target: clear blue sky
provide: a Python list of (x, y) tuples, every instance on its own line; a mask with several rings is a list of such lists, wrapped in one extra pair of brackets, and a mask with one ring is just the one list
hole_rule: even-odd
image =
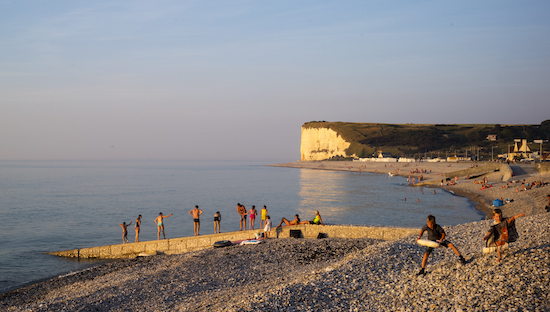
[(83, 1), (0, 1), (0, 159), (200, 159), (299, 160), (300, 131), (302, 123), (314, 120), (395, 123), (470, 123), (539, 124), (550, 117), (550, 1)]

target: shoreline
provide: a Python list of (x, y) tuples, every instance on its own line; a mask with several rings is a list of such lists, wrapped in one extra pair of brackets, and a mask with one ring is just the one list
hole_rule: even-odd
[[(432, 180), (436, 183), (423, 185), (421, 187), (442, 188), (453, 193), (458, 196), (465, 197), (476, 204), (476, 209), (485, 214), (487, 219), (492, 218), (492, 201), (497, 198), (512, 199), (513, 201), (500, 207), (506, 217), (524, 212), (527, 216), (547, 212), (544, 208), (548, 203), (547, 194), (550, 194), (550, 186), (543, 187), (525, 191), (518, 191), (521, 185), (521, 181), (526, 180), (527, 183), (537, 181), (550, 182), (550, 173), (541, 174), (537, 172), (532, 164), (526, 165), (511, 165), (514, 175), (511, 180), (519, 182), (509, 184), (511, 188), (503, 189), (507, 182), (501, 180), (504, 174), (497, 171), (480, 176), (470, 180), (462, 176), (458, 176), (457, 184), (450, 186), (441, 186), (437, 179), (442, 179), (445, 174), (470, 168), (472, 166), (482, 166), (490, 162), (457, 162), (449, 163), (445, 162), (435, 163), (422, 162), (410, 163), (385, 163), (342, 161), (299, 161), (270, 165), (270, 166), (306, 169), (340, 171), (345, 172), (364, 172), (382, 174), (391, 173), (398, 176), (419, 178), (422, 174), (424, 182)], [(493, 187), (481, 191), (479, 184), (473, 183), (486, 177)], [(417, 171), (425, 170), (427, 173), (418, 173)]]

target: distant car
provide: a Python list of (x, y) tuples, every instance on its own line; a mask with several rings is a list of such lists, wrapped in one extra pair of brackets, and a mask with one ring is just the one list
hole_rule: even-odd
[(534, 160), (535, 159), (521, 159), (520, 162), (530, 162)]

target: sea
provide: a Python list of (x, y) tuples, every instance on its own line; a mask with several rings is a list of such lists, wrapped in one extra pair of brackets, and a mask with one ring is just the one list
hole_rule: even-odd
[[(0, 166), (0, 294), (38, 281), (79, 271), (106, 261), (66, 259), (46, 254), (46, 252), (122, 243), (121, 222), (130, 222), (128, 240), (134, 241), (135, 232), (133, 225), (138, 215), (142, 215), (140, 241), (157, 240), (157, 229), (154, 220), (160, 212), (171, 217), (164, 219), (166, 238), (193, 236), (193, 220), (189, 212), (196, 204), (202, 211), (200, 235), (214, 233), (213, 216), (217, 211), (222, 215), (221, 232), (239, 231), (239, 216), (236, 210), (237, 202), (250, 209), (253, 204), (259, 211), (265, 204), (275, 227), (283, 217), (291, 220), (297, 212), (303, 220), (311, 220), (318, 209), (325, 224), (373, 225), (421, 228), (428, 214), (436, 215), (438, 225), (453, 225), (480, 220), (484, 217), (467, 198), (459, 197), (440, 189), (410, 187), (405, 178), (371, 173), (345, 172), (266, 166), (277, 161), (114, 161), (101, 160), (93, 161), (26, 161), (2, 160)], [(254, 228), (259, 229), (259, 217)]]

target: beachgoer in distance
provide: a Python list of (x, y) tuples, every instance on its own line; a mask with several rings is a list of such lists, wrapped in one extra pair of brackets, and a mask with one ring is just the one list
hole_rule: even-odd
[(141, 220), (142, 216), (140, 215), (139, 215), (135, 222), (136, 222), (135, 227), (135, 234), (136, 232), (135, 238), (135, 242), (139, 242), (139, 238), (140, 228)]
[(120, 224), (118, 224), (122, 227), (123, 231), (122, 237), (123, 243), (124, 244), (128, 242), (129, 242), (127, 236), (128, 232), (127, 228), (131, 223), (131, 222), (127, 224), (124, 222)]
[[(421, 229), (417, 242), (421, 237), (426, 230), (428, 233), (428, 240), (435, 241), (439, 243), (439, 247), (442, 246), (447, 248), (451, 248), (459, 257), (462, 264), (466, 264), (466, 260), (464, 258), (453, 244), (446, 240), (445, 241), (446, 234), (442, 227), (436, 223), (435, 218), (432, 214), (427, 217), (427, 224)], [(422, 268), (417, 275), (421, 275), (425, 274), (425, 267), (429, 256), (434, 248), (430, 247), (426, 247), (422, 262)]]
[(172, 212), (170, 215), (164, 216), (161, 211), (159, 214), (159, 215), (154, 221), (158, 228), (157, 236), (157, 240), (161, 239), (160, 238), (160, 233), (162, 229), (163, 236), (165, 240), (166, 239), (165, 235), (163, 219), (166, 218), (167, 218), (173, 215)]
[[(301, 222), (298, 214), (296, 214), (294, 220), (290, 221), (287, 219), (283, 217), (280, 223), (277, 227), (281, 227), (284, 222), (287, 226), (288, 226), (301, 224), (299, 223)], [(308, 222), (309, 224), (309, 221)]]
[(271, 230), (272, 226), (272, 222), (269, 215), (266, 216), (266, 217), (264, 229), (264, 238), (269, 238), (269, 234)]
[(219, 211), (218, 210), (214, 216), (214, 225), (215, 233), (220, 233), (220, 227), (221, 215)]
[(246, 229), (246, 218), (247, 212), (245, 206), (238, 203), (237, 206), (237, 211), (240, 216), (240, 231), (242, 231), (244, 226), (245, 231)]
[(248, 213), (250, 214), (249, 230), (254, 229), (255, 221), (255, 217), (257, 216), (257, 212), (255, 208), (255, 206), (254, 204)]
[[(265, 225), (267, 213), (268, 212), (266, 206), (264, 205), (261, 211), (261, 222), (260, 226), (262, 229)], [(550, 203), (550, 200), (549, 201)]]
[(195, 236), (199, 236), (200, 222), (199, 216), (204, 212), (201, 210), (200, 210), (198, 205), (196, 205), (190, 212), (189, 210), (189, 214), (193, 216), (194, 230), (194, 234)]
[(503, 218), (501, 209), (493, 209), (493, 214), (494, 224), (483, 238), (483, 240), (488, 240), (492, 236), (497, 247), (497, 264), (501, 259), (502, 247), (510, 241), (514, 241), (517, 237), (509, 237), (512, 235), (517, 235), (517, 233), (511, 233), (510, 229), (514, 226), (515, 219), (526, 216), (524, 213), (514, 216), (510, 218)]

